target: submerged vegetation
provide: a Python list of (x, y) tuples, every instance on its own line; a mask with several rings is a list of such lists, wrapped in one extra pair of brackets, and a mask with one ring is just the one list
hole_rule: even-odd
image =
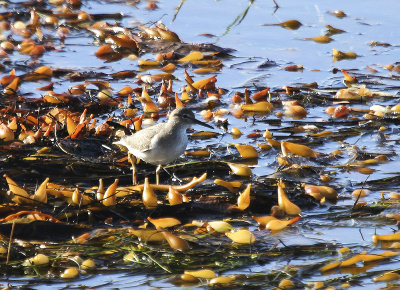
[[(318, 72), (324, 68), (310, 68), (303, 64), (266, 59), (249, 68), (259, 60), (251, 55), (244, 60), (237, 47), (226, 47), (218, 42), (247, 20), (258, 1), (243, 1), (245, 6), (219, 35), (204, 33), (213, 43), (187, 41), (152, 14), (163, 9), (164, 3), (155, 1), (104, 1), (103, 5), (123, 7), (147, 13), (150, 22), (142, 23), (132, 15), (121, 13), (104, 13), (98, 1), (61, 0), (4, 3), (0, 17), (0, 67), (1, 71), (0, 136), (1, 179), (0, 188), (0, 281), (3, 286), (39, 287), (46, 284), (73, 287), (95, 286), (124, 287), (206, 287), (226, 285), (232, 288), (291, 288), (356, 287), (366, 285), (397, 287), (400, 278), (398, 261), (400, 234), (395, 228), (399, 219), (398, 129), (400, 108), (398, 100), (399, 65), (395, 62), (361, 67), (357, 61), (364, 56), (339, 42), (341, 35), (358, 33), (351, 28), (323, 23), (324, 34), (311, 37), (306, 30), (314, 24), (294, 19), (256, 23), (262, 30), (290, 31), (301, 45), (333, 45), (317, 56), (335, 66), (324, 74), (329, 80), (329, 86), (319, 79), (295, 84), (288, 76)], [(200, 117), (214, 125), (215, 130), (188, 132), (192, 141), (184, 156), (165, 167), (169, 173), (161, 172), (161, 184), (155, 184), (154, 166), (135, 160), (113, 142), (146, 126), (165, 121), (172, 108), (188, 106)], [(261, 73), (240, 86), (231, 76), (245, 70)], [(390, 49), (397, 45), (371, 39), (369, 46), (374, 54), (380, 48)], [(341, 20), (351, 16), (340, 10), (324, 11), (327, 19)], [(265, 71), (287, 78), (284, 86), (265, 80)], [(138, 278), (113, 283), (107, 278), (116, 273)], [(179, 17), (187, 2), (176, 3), (172, 22)], [(271, 14), (282, 9), (277, 2), (270, 1)]]

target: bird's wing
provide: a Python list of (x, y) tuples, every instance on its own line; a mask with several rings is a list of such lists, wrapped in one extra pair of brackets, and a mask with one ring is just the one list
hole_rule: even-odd
[(163, 123), (159, 123), (159, 124), (154, 125), (145, 129), (146, 130), (141, 130), (132, 135), (123, 137), (121, 140), (121, 144), (127, 147), (135, 148), (137, 150), (144, 152), (151, 150), (151, 141), (153, 137), (159, 133), (161, 128), (164, 124)]

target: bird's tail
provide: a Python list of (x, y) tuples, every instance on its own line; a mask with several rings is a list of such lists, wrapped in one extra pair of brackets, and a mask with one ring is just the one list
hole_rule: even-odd
[(125, 143), (124, 138), (121, 138), (121, 139), (112, 143), (112, 144), (117, 145), (125, 146), (126, 147)]

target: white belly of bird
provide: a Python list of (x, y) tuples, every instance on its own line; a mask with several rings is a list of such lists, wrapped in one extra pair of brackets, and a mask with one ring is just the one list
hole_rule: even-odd
[(131, 150), (134, 155), (139, 158), (148, 163), (156, 165), (163, 164), (167, 164), (172, 162), (178, 158), (179, 156), (183, 154), (187, 146), (188, 138), (186, 134), (186, 130), (181, 134), (177, 134), (174, 140), (173, 144), (158, 146), (149, 150), (142, 152), (135, 150)]

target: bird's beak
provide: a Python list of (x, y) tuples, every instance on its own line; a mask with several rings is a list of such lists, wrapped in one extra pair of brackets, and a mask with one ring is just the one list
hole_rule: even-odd
[(210, 125), (197, 119), (193, 118), (192, 121), (195, 125), (196, 124), (206, 127), (207, 127), (211, 129), (215, 129)]

